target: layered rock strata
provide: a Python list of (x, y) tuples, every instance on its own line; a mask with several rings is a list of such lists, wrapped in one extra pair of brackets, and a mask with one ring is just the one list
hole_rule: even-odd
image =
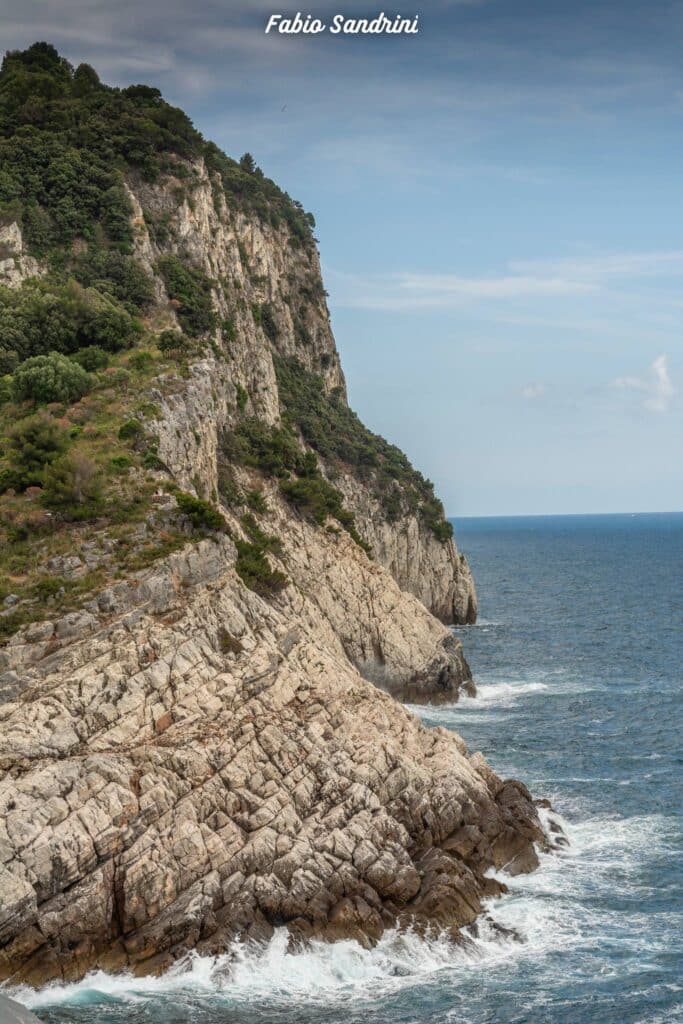
[(203, 542), (104, 592), (84, 611), (25, 629), (1, 654), (4, 681), (14, 683), (14, 697), (0, 707), (0, 746), (4, 778), (0, 786), (0, 978), (40, 984), (51, 978), (77, 978), (93, 967), (158, 972), (191, 949), (217, 953), (237, 937), (267, 938), (275, 925), (287, 925), (295, 941), (313, 935), (356, 938), (367, 945), (396, 922), (457, 928), (477, 918), (483, 898), (499, 888), (484, 876), (490, 866), (527, 869), (535, 864), (534, 843), (545, 841), (530, 795), (519, 782), (504, 782), (452, 732), (428, 728), (394, 699), (363, 678), (355, 666), (382, 636), (384, 662), (394, 673), (421, 675), (435, 658), (447, 671), (453, 664), (445, 629), (348, 538), (323, 538), (303, 524), (286, 561), (297, 582), (269, 603), (246, 588), (234, 573), (235, 551), (230, 539)]

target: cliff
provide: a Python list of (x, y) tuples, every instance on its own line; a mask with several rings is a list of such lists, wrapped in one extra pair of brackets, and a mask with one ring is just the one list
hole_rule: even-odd
[(6, 58), (0, 77), (0, 158), (10, 170), (0, 182), (4, 288), (0, 287), (0, 363), (6, 372), (0, 392), (0, 522), (3, 534), (0, 633), (0, 978), (39, 984), (52, 977), (78, 978), (90, 968), (160, 970), (189, 950), (218, 951), (234, 937), (266, 938), (276, 924), (289, 927), (293, 945), (313, 935), (371, 942), (391, 923), (458, 929), (481, 913), (483, 897), (501, 890), (485, 873), (492, 866), (525, 871), (535, 864), (534, 844), (546, 842), (530, 795), (521, 783), (503, 780), (455, 734), (427, 729), (395, 699), (452, 700), (473, 683), (459, 642), (444, 623), (475, 621), (474, 584), (432, 487), (397, 449), (366, 429), (350, 409), (325, 301), (310, 216), (263, 176), (247, 155), (238, 165), (205, 142), (182, 115), (145, 86), (109, 90), (85, 64), (74, 70), (45, 43)]

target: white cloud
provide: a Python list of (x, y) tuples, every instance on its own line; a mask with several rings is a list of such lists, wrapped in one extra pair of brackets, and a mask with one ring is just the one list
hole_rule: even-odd
[(519, 274), (546, 275), (558, 275), (576, 280), (597, 282), (609, 278), (621, 278), (663, 276), (680, 276), (683, 272), (683, 250), (660, 250), (656, 251), (596, 253), (577, 258), (564, 258), (535, 261), (514, 261), (509, 265), (512, 271)]
[(596, 291), (596, 285), (567, 278), (507, 274), (480, 276), (465, 276), (450, 274), (430, 274), (406, 272), (392, 274), (356, 275), (330, 270), (326, 272), (334, 298), (333, 305), (340, 307), (396, 311), (457, 308), (469, 302), (510, 301), (520, 299), (564, 296)]
[(617, 378), (612, 382), (612, 386), (619, 389), (640, 391), (644, 396), (643, 405), (651, 411), (662, 413), (667, 411), (675, 391), (669, 373), (666, 354), (662, 354), (653, 361), (646, 376), (640, 377), (627, 376)]
[(521, 390), (522, 397), (527, 400), (534, 400), (544, 395), (546, 390), (545, 385), (540, 382), (533, 382), (524, 386)]

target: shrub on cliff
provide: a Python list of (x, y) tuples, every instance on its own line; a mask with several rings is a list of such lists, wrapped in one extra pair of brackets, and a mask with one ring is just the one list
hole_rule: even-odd
[(302, 456), (302, 451), (290, 428), (269, 425), (254, 417), (243, 421), (232, 431), (224, 433), (221, 440), (221, 450), (228, 461), (260, 469), (269, 474), (280, 477), (287, 476), (289, 472), (298, 469)]
[(42, 485), (45, 469), (65, 451), (68, 443), (66, 431), (57, 425), (52, 418), (42, 412), (22, 420), (10, 431), (7, 440), (7, 456), (8, 466), (0, 476), (0, 490), (11, 488), (22, 491), (28, 487)]
[(338, 393), (327, 391), (320, 376), (308, 370), (295, 360), (275, 357), (275, 366), (280, 397), (286, 419), (300, 431), (306, 442), (330, 464), (348, 468), (360, 479), (370, 486), (388, 521), (397, 520), (403, 512), (416, 512), (438, 539), (445, 542), (452, 534), (452, 527), (444, 518), (441, 503), (435, 498), (432, 484), (413, 468), (406, 455), (383, 438), (367, 429)]
[(131, 311), (143, 310), (154, 298), (153, 281), (138, 261), (117, 249), (110, 249), (94, 247), (76, 257), (73, 264), (74, 278), (85, 287), (94, 287), (122, 302)]
[(56, 402), (70, 403), (80, 398), (89, 390), (92, 378), (82, 367), (72, 360), (56, 352), (47, 355), (34, 357), (27, 360), (18, 367), (13, 377), (13, 397), (18, 402), (30, 400), (37, 404)]
[(343, 506), (343, 495), (319, 473), (294, 480), (284, 480), (280, 486), (283, 494), (300, 512), (321, 526), (329, 515), (339, 522), (359, 546), (370, 555), (371, 549), (357, 531), (353, 514)]
[(238, 554), (235, 567), (238, 574), (247, 587), (261, 596), (266, 597), (274, 596), (287, 586), (289, 581), (284, 573), (271, 567), (263, 548), (257, 543), (245, 541), (238, 539), (235, 543)]
[(45, 471), (42, 501), (47, 508), (58, 511), (67, 519), (73, 521), (82, 521), (93, 518), (101, 514), (103, 510), (101, 477), (97, 465), (83, 453), (71, 452), (54, 461)]
[(216, 329), (217, 318), (213, 305), (211, 281), (201, 269), (191, 266), (172, 255), (166, 255), (159, 260), (158, 269), (164, 280), (169, 296), (177, 306), (177, 315), (183, 328), (193, 337)]
[(59, 280), (48, 278), (27, 280), (19, 289), (0, 288), (0, 348), (13, 353), (20, 360), (54, 351), (65, 354), (73, 354), (87, 347), (96, 345), (112, 353), (131, 346), (142, 332), (141, 324), (123, 308), (93, 288), (85, 289), (74, 280)]
[(88, 346), (70, 357), (87, 372), (94, 372), (106, 368), (109, 363), (109, 355), (99, 346)]
[(180, 354), (189, 347), (188, 340), (182, 332), (176, 330), (168, 329), (160, 333), (157, 338), (157, 346), (162, 354), (169, 356), (176, 356)]
[(175, 496), (179, 510), (187, 516), (195, 529), (204, 529), (212, 531), (224, 531), (226, 527), (225, 520), (216, 507), (207, 501), (196, 497), (186, 492), (176, 491)]

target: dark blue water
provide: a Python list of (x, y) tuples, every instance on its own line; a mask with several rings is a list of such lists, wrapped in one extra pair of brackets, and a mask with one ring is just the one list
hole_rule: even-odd
[(78, 985), (26, 996), (45, 1021), (98, 1024), (249, 1024), (253, 1022), (355, 1024), (432, 1021), (471, 1024), (664, 1024), (683, 1021), (682, 715), (683, 515), (463, 520), (458, 525), (458, 541), (470, 558), (480, 594), (481, 624), (459, 630), (479, 686), (479, 696), (453, 707), (420, 709), (425, 721), (460, 730), (472, 749), (481, 749), (500, 773), (523, 778), (538, 796), (548, 796), (565, 822), (572, 844), (565, 853), (545, 856), (537, 873), (510, 881), (511, 894), (490, 907), (494, 919), (516, 928), (524, 941), (502, 943), (484, 930), (473, 952), (456, 952), (444, 942), (389, 935), (369, 953), (349, 943), (316, 947), (297, 957), (286, 956), (282, 934), (264, 951), (242, 950), (237, 965), (199, 959), (173, 977), (134, 982), (97, 975)]

